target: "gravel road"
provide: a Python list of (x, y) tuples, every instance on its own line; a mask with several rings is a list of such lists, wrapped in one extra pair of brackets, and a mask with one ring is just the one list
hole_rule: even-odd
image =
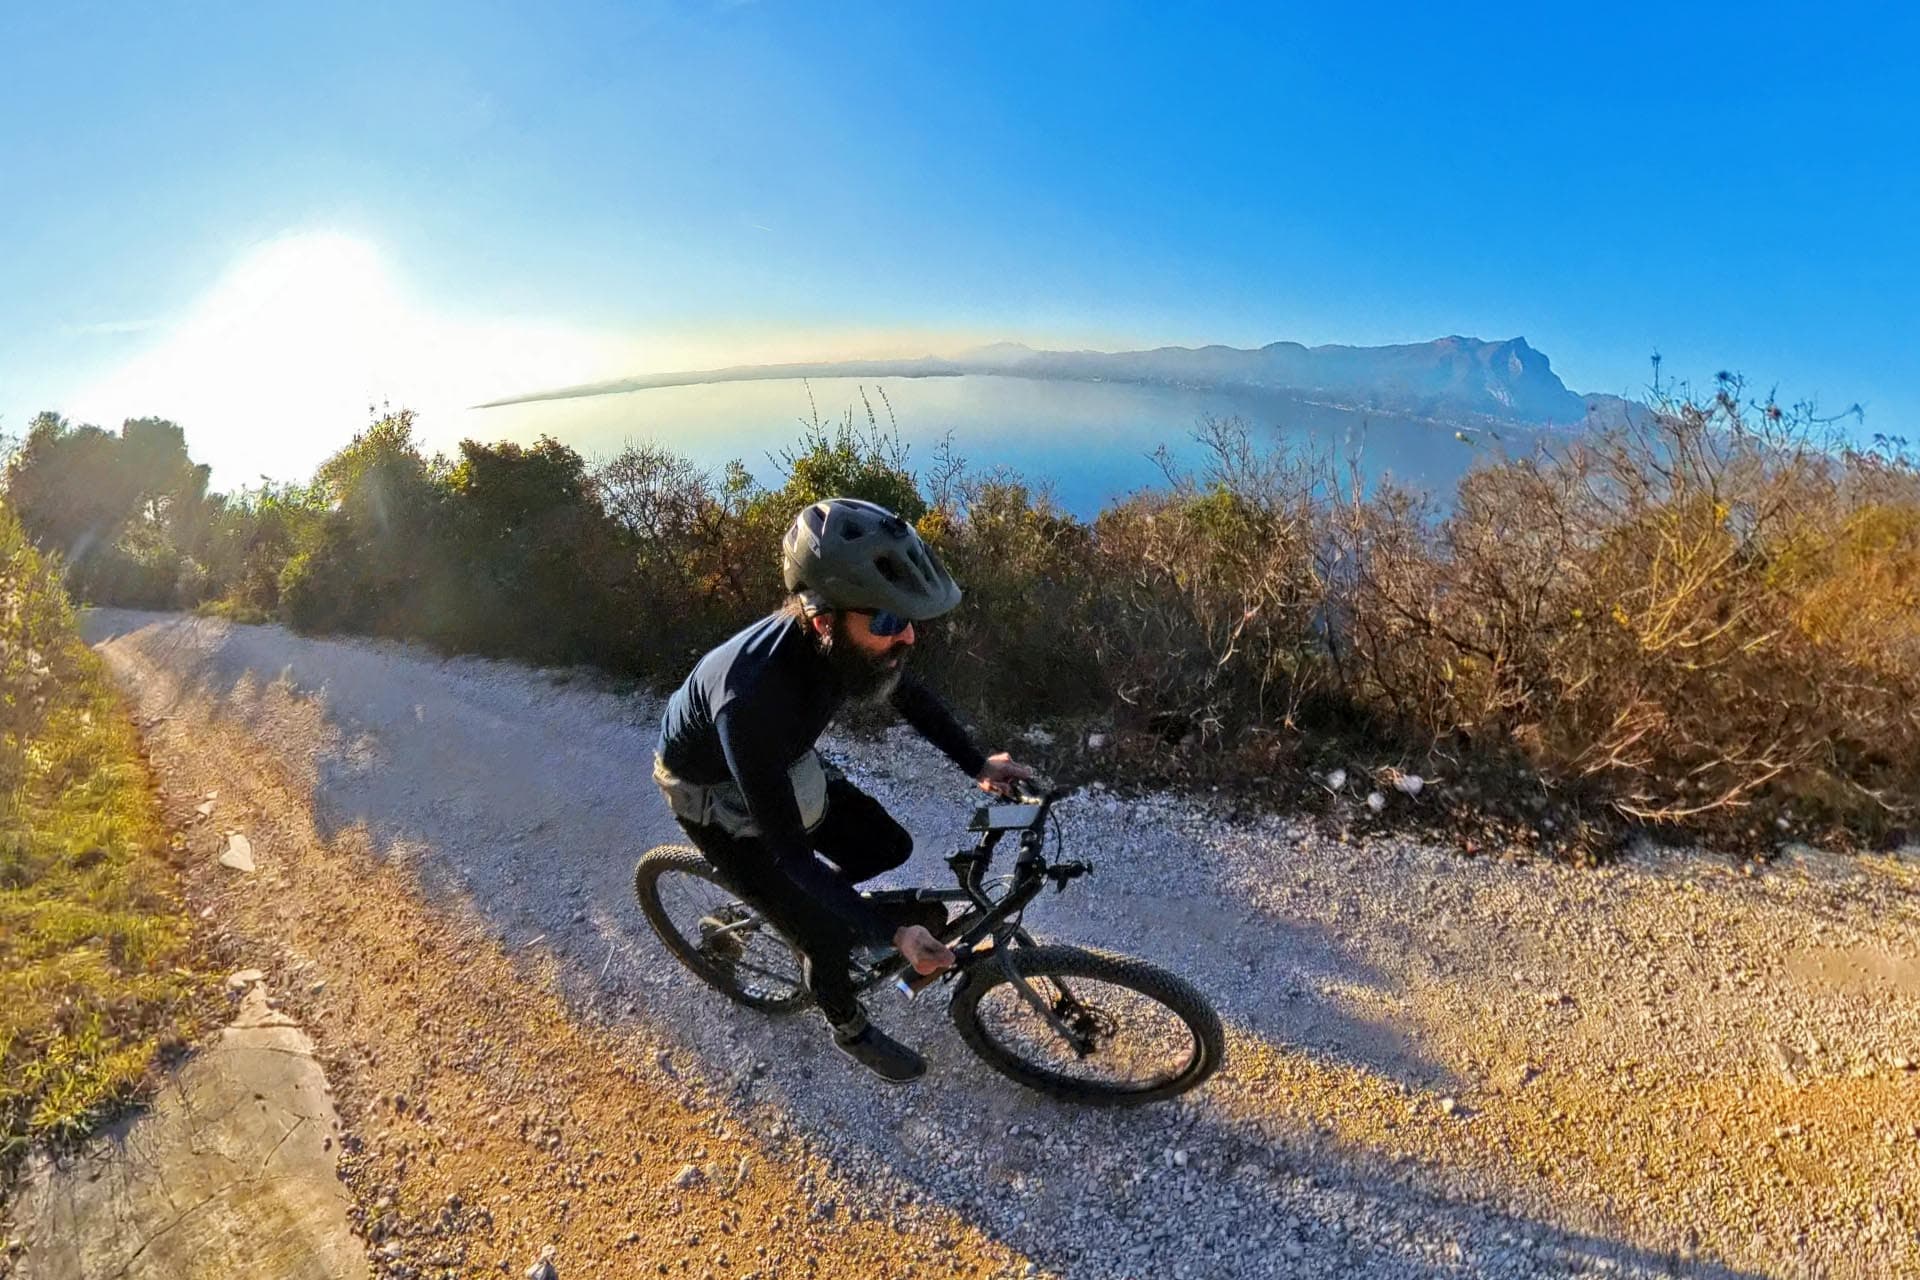
[[(632, 906), (629, 876), (638, 852), (677, 837), (648, 778), (658, 704), (572, 677), (375, 642), (303, 639), (280, 629), (121, 611), (92, 611), (84, 625), (150, 724), (171, 716), (220, 725), (281, 771), (325, 838), (360, 837), (428, 902), (471, 914), (501, 947), (549, 958), (573, 1020), (614, 1034), (631, 1071), (694, 1078), (741, 1132), (840, 1188), (805, 1192), (816, 1220), (935, 1210), (1054, 1276), (1876, 1276), (1920, 1273), (1920, 862), (1909, 854), (1853, 860), (1798, 849), (1759, 869), (1698, 853), (1649, 850), (1599, 871), (1471, 858), (1404, 838), (1347, 843), (1286, 816), (1231, 822), (1196, 797), (1087, 793), (1060, 807), (1068, 849), (1098, 870), (1028, 913), (1039, 935), (1135, 953), (1184, 975), (1211, 997), (1229, 1026), (1230, 1065), (1187, 1100), (1123, 1114), (1078, 1109), (1026, 1093), (970, 1059), (936, 998), (874, 1000), (875, 1018), (929, 1055), (930, 1076), (907, 1090), (880, 1087), (834, 1052), (814, 1016), (774, 1021), (726, 1005), (672, 963)], [(874, 741), (832, 738), (825, 745), (916, 834), (919, 849), (897, 881), (942, 882), (974, 797), (944, 759), (902, 729)]]

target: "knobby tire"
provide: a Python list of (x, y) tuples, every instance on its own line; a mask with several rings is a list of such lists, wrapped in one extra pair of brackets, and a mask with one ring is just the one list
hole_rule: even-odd
[[(1134, 1106), (1163, 1100), (1189, 1091), (1208, 1079), (1225, 1061), (1225, 1036), (1219, 1017), (1204, 998), (1189, 982), (1137, 959), (1104, 951), (1071, 946), (1016, 947), (1008, 954), (1015, 970), (1029, 982), (1056, 975), (1070, 984), (1078, 978), (1124, 988), (1161, 1005), (1182, 1023), (1194, 1042), (1191, 1058), (1172, 1077), (1142, 1085), (1102, 1083), (1054, 1071), (996, 1040), (979, 1015), (981, 999), (1009, 983), (998, 958), (986, 958), (970, 967), (949, 1008), (963, 1041), (992, 1068), (1020, 1084), (1068, 1101), (1099, 1106)], [(1020, 999), (1014, 991), (1002, 996)]]
[[(733, 895), (734, 890), (697, 849), (689, 846), (665, 845), (650, 850), (637, 863), (634, 882), (635, 893), (643, 913), (660, 940), (675, 957), (706, 984), (740, 1004), (768, 1013), (788, 1013), (807, 1006), (812, 998), (797, 985), (792, 994), (772, 998), (744, 990), (732, 974), (715, 965), (681, 934), (660, 900), (659, 887), (663, 877), (673, 874), (686, 874), (702, 879)], [(771, 928), (761, 925), (771, 935)]]

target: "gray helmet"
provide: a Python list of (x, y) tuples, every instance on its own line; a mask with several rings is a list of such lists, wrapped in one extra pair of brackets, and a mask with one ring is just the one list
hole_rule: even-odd
[(910, 523), (877, 504), (850, 498), (832, 498), (809, 505), (798, 514), (783, 540), (784, 581), (789, 591), (802, 593), (813, 604), (828, 608), (885, 610), (914, 621), (933, 618), (955, 608), (963, 593)]

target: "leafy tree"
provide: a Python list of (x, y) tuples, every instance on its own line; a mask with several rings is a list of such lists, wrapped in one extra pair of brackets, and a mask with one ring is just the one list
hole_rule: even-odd
[(445, 503), (444, 460), (424, 458), (413, 440), (414, 411), (405, 408), (383, 414), (318, 469), (313, 489), (325, 513), (301, 532), (299, 547), (281, 572), (277, 588), (289, 623), (306, 630), (358, 629), (384, 634), (429, 634), (423, 582), (442, 561), (440, 546)]
[(125, 524), (133, 517), (140, 498), (138, 484), (123, 467), (118, 438), (95, 425), (72, 426), (58, 414), (44, 411), (32, 420), (24, 442), (7, 467), (7, 496), (30, 538), (42, 549), (55, 552), (71, 567), (102, 547), (111, 547)]
[(304, 531), (316, 527), (325, 515), (324, 496), (316, 488), (294, 484), (277, 484), (265, 479), (259, 489), (243, 489), (233, 495), (213, 494), (203, 503), (203, 528), (193, 546), (193, 554), (205, 567), (210, 592), (231, 616), (251, 620), (273, 614), (279, 607), (279, 581), (283, 568), (299, 547)]
[(37, 545), (62, 557), (67, 587), (81, 598), (136, 605), (165, 606), (176, 603), (185, 546), (196, 537), (209, 472), (188, 459), (181, 429), (166, 419), (128, 419), (118, 436), (91, 425), (74, 426), (48, 411), (35, 417), (21, 446), (7, 462), (7, 491), (23, 525)]
[(583, 459), (569, 447), (544, 436), (531, 448), (508, 442), (488, 446), (469, 440), (460, 444), (461, 459), (448, 474), (450, 568), (463, 575), (448, 619), (458, 618), (462, 644), (547, 661), (602, 660), (619, 667), (625, 630), (615, 599), (626, 567), (616, 527), (601, 506)]

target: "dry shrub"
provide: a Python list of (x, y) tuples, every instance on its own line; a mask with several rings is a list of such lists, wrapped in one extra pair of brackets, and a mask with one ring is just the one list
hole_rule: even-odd
[(1196, 434), (1209, 459), (1198, 475), (1180, 471), (1162, 454), (1170, 488), (1134, 496), (1106, 509), (1097, 520), (1095, 623), (1088, 638), (1127, 720), (1189, 750), (1225, 746), (1246, 761), (1271, 760), (1274, 750), (1293, 741), (1302, 709), (1323, 699), (1331, 688), (1321, 633), (1328, 617), (1326, 465), (1279, 451), (1261, 455), (1251, 447), (1245, 422), (1208, 418)]
[(1089, 638), (1095, 584), (1092, 539), (1087, 525), (1058, 510), (1050, 494), (1004, 468), (987, 475), (969, 475), (950, 465), (935, 485), (934, 504), (919, 524), (966, 593), (962, 607), (923, 629), (921, 664), (935, 683), (969, 711), (1007, 728), (1020, 728), (1045, 718), (1102, 716), (1109, 701), (1107, 680)]
[(683, 457), (654, 445), (632, 445), (594, 471), (594, 486), (600, 502), (621, 534), (628, 558), (627, 595), (631, 616), (633, 666), (662, 677), (703, 650), (701, 646), (765, 599), (765, 580), (754, 572), (765, 556), (750, 556), (740, 542), (740, 522), (728, 489), (715, 484), (708, 474)]
[(1920, 575), (1920, 514), (1912, 468), (1902, 459), (1826, 448), (1808, 417), (1742, 405), (1731, 380), (1711, 403), (1668, 405), (1634, 425), (1468, 476), (1453, 511), (1428, 537), (1414, 505), (1381, 499), (1344, 510), (1339, 533), (1353, 565), (1348, 612), (1356, 696), (1391, 706), (1405, 731), (1423, 734), (1436, 748), (1486, 759), (1510, 743), (1551, 779), (1635, 819), (1753, 835), (1761, 818), (1874, 835), (1902, 818), (1920, 797), (1914, 693), (1920, 667), (1915, 602)]

